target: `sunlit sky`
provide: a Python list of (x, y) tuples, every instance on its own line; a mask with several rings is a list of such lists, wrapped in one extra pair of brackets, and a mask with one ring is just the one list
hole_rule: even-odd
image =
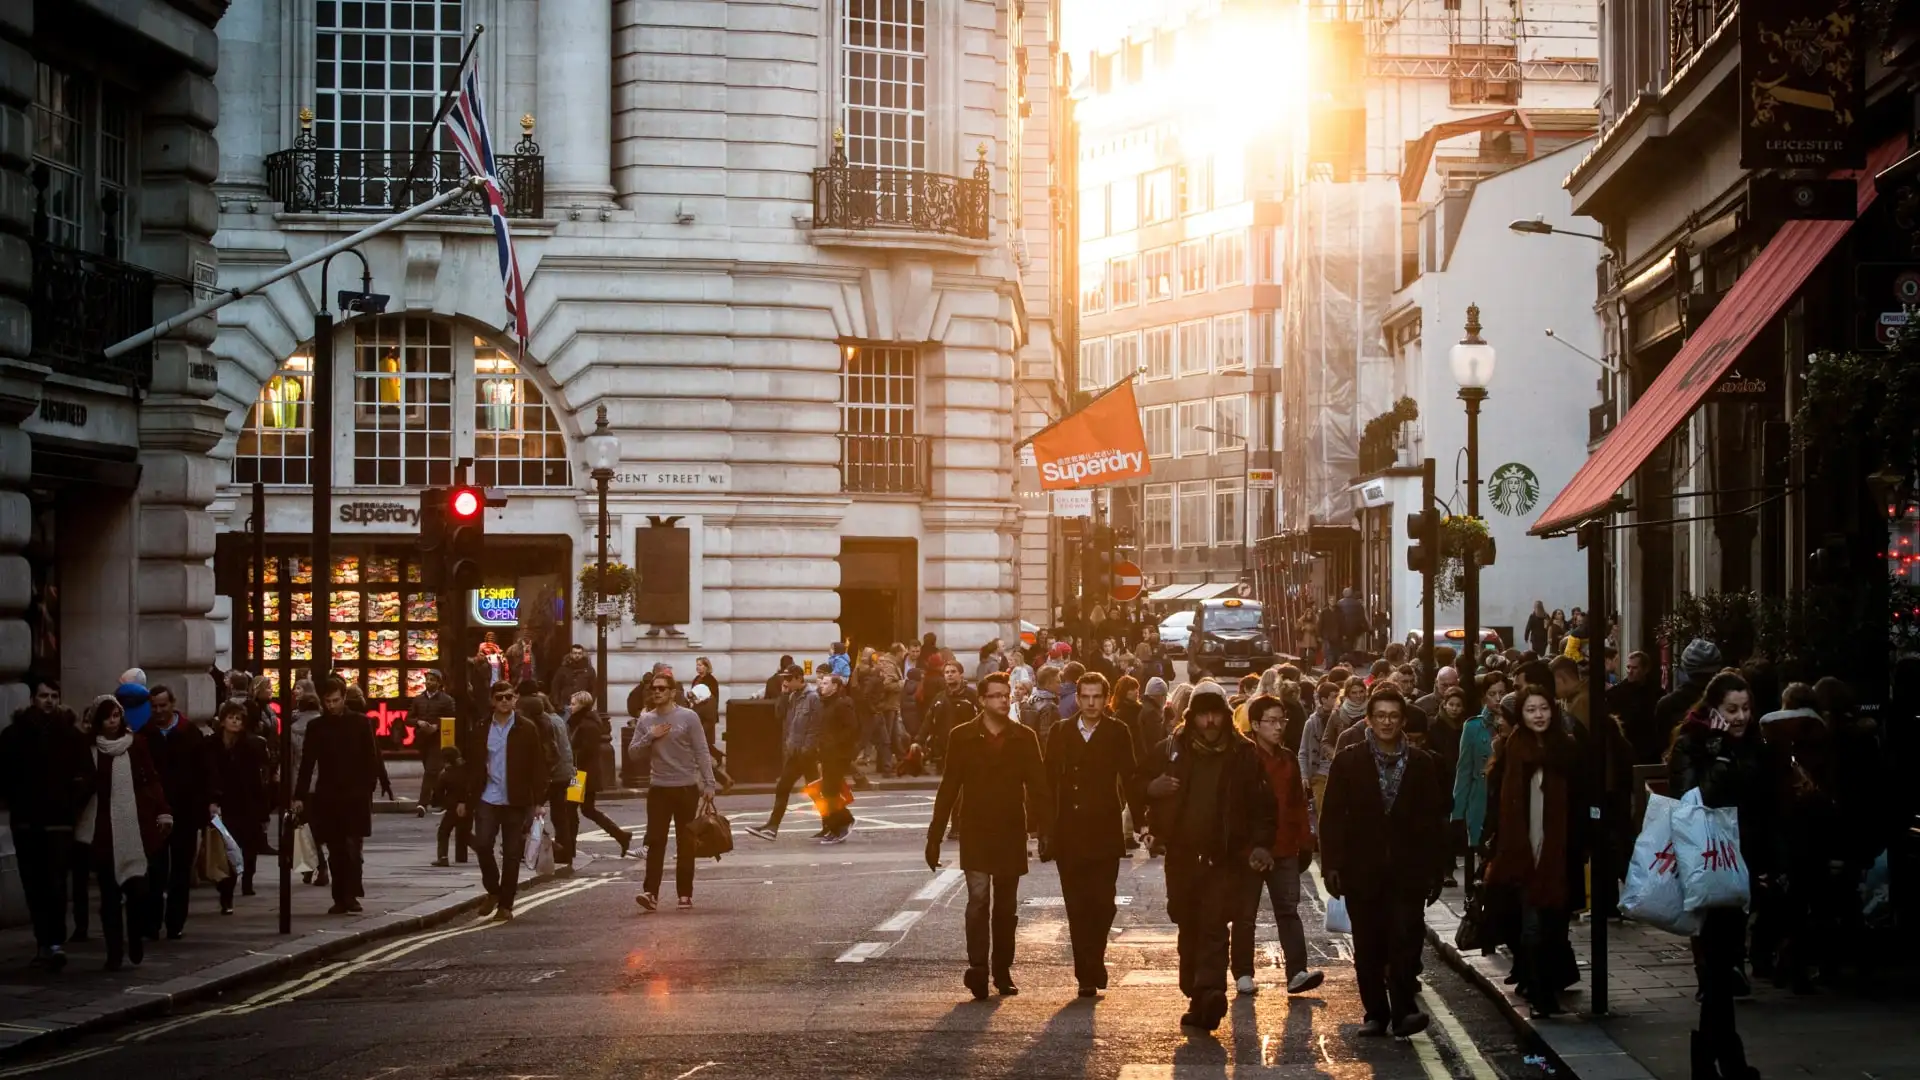
[(1072, 0), (1064, 0), (1061, 29), (1064, 46), (1068, 53), (1078, 58), (1097, 45), (1114, 41), (1131, 26), (1156, 20), (1160, 13), (1198, 6), (1195, 0)]

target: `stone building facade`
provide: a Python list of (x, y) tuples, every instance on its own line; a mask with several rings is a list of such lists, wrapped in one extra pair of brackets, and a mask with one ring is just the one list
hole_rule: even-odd
[[(964, 650), (1016, 628), (1015, 357), (1058, 357), (1047, 294), (1023, 268), (1050, 234), (1050, 215), (1036, 213), (1029, 166), (1054, 128), (1029, 119), (1021, 100), (1044, 94), (1055, 5), (987, 0), (832, 0), (786, 5), (578, 0), (237, 0), (222, 32), (219, 191), (222, 282), (245, 283), (372, 222), (411, 192), (454, 182), (459, 170), (444, 144), (407, 178), (438, 97), (475, 22), (487, 27), (475, 50), (528, 296), (530, 340), (511, 340), (487, 219), (470, 212), (431, 216), (359, 245), (385, 314), (341, 318), (330, 357), (312, 357), (311, 313), (329, 297), (314, 269), (219, 312), (217, 403), (228, 421), (214, 454), (213, 517), (224, 533), (246, 530), (253, 483), (263, 485), (270, 564), (259, 666), (289, 676), (312, 661), (300, 628), (313, 461), (334, 470), (335, 658), (378, 702), (403, 697), (423, 669), (471, 655), (482, 633), (535, 632), (543, 664), (594, 629), (572, 617), (579, 571), (593, 559), (598, 511), (582, 443), (602, 405), (622, 449), (608, 499), (612, 558), (635, 564), (657, 528), (685, 530), (687, 618), (659, 626), (626, 621), (614, 631), (609, 675), (615, 706), (651, 663), (667, 660), (685, 678), (705, 655), (731, 696), (760, 686), (782, 653), (818, 660), (836, 638), (883, 646), (927, 631)], [(420, 488), (450, 483), (469, 459), (471, 480), (500, 490), (508, 505), (488, 512), (485, 595), (432, 597), (463, 609), (459, 641), (425, 638), (428, 591), (408, 581)], [(254, 583), (239, 565), (214, 605), (221, 656), (246, 667)], [(332, 382), (334, 441), (316, 455), (310, 446), (315, 371)], [(359, 288), (360, 262), (335, 258), (327, 290)]]

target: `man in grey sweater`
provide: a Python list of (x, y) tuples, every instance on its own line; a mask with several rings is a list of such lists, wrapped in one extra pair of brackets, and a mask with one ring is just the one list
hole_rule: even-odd
[(806, 685), (804, 673), (798, 665), (790, 665), (783, 670), (781, 678), (783, 694), (775, 706), (782, 719), (783, 741), (783, 769), (776, 786), (772, 810), (766, 824), (746, 829), (749, 835), (768, 841), (775, 841), (794, 786), (818, 772), (818, 754), (823, 708), (817, 691)]
[(676, 881), (679, 909), (691, 910), (695, 862), (689, 827), (702, 799), (711, 797), (716, 789), (711, 756), (703, 727), (694, 711), (677, 704), (677, 684), (669, 674), (652, 674), (645, 683), (647, 709), (639, 716), (629, 754), (647, 754), (649, 767), (646, 838), (647, 864), (643, 890), (635, 901), (646, 913), (657, 910), (669, 822), (676, 836)]

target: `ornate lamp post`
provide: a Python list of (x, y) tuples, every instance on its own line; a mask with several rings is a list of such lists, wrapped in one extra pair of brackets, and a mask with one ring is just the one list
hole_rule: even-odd
[[(1468, 467), (1467, 496), (1467, 515), (1476, 521), (1480, 518), (1479, 500), (1478, 419), (1495, 367), (1496, 357), (1494, 348), (1480, 337), (1479, 306), (1469, 304), (1464, 338), (1450, 350), (1449, 361), (1466, 413), (1466, 447)], [(1480, 630), (1478, 549), (1470, 546), (1463, 556), (1463, 650), (1456, 667), (1463, 687), (1472, 688), (1478, 659)]]
[(608, 576), (608, 549), (610, 530), (607, 501), (609, 483), (621, 455), (620, 439), (609, 430), (606, 406), (602, 403), (597, 407), (594, 431), (584, 442), (597, 496), (598, 559), (594, 590), (596, 631), (596, 703), (603, 715), (612, 716), (608, 700), (608, 671), (607, 619), (603, 606), (606, 599), (605, 586)]

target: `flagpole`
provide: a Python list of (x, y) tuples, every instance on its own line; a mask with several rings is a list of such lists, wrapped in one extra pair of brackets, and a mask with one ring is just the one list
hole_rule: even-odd
[(452, 74), (452, 82), (445, 89), (434, 120), (424, 133), (421, 143), (412, 158), (404, 184), (398, 190), (392, 207), (397, 211), (410, 192), (420, 165), (431, 150), (432, 141), (457, 97), (459, 85), (480, 37), (486, 32), (484, 24), (476, 23), (471, 38), (466, 42), (458, 66)]

